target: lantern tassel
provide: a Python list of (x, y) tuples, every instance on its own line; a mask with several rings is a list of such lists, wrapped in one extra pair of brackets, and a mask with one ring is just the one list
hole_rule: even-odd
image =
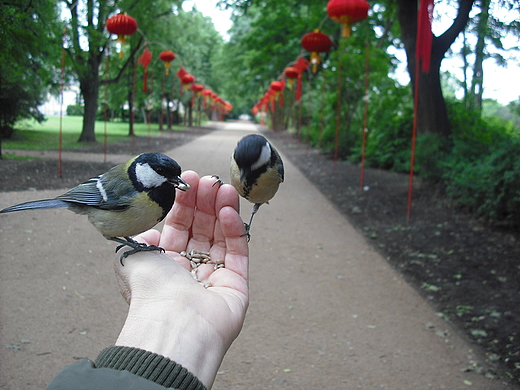
[(144, 73), (144, 79), (143, 88), (143, 92), (146, 93), (148, 88), (148, 68), (145, 68)]
[(297, 86), (296, 95), (296, 101), (300, 101), (302, 93), (302, 76), (300, 73), (298, 76)]
[(349, 23), (344, 23), (342, 29), (342, 37), (347, 38), (351, 36), (351, 27)]

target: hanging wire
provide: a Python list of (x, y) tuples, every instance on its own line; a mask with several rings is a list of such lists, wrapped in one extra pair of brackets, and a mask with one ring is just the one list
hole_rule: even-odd
[(365, 85), (364, 108), (363, 122), (362, 155), (361, 163), (360, 184), (360, 189), (363, 190), (364, 178), (365, 158), (367, 137), (368, 133), (368, 129), (367, 125), (368, 119), (368, 99), (369, 77), (369, 73), (370, 69), (369, 64), (369, 58), (370, 48), (369, 44), (368, 31), (367, 34), (366, 45), (365, 76)]
[(61, 63), (60, 98), (60, 108), (59, 131), (59, 137), (58, 168), (57, 175), (60, 179), (62, 176), (62, 159), (63, 137), (63, 115), (64, 95), (65, 73), (65, 59), (66, 51), (64, 46), (64, 42), (66, 37), (66, 33), (67, 31), (65, 26), (63, 33), (62, 54)]
[(409, 187), (408, 193), (407, 212), (407, 223), (410, 220), (412, 203), (413, 185), (415, 158), (416, 141), (417, 129), (418, 103), (419, 87), (419, 68), (420, 60), (416, 59), (415, 75), (414, 96), (414, 115), (412, 135), (411, 156), (410, 166)]
[(107, 160), (107, 132), (108, 110), (108, 83), (109, 61), (109, 56), (108, 47), (106, 51), (105, 71), (105, 75), (104, 98), (105, 102), (104, 109), (104, 161), (106, 164)]

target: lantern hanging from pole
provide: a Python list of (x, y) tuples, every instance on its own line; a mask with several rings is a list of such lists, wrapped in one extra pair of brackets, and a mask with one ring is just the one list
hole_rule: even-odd
[[(109, 32), (118, 36), (117, 41), (121, 46), (126, 44), (126, 37), (135, 33), (138, 25), (135, 19), (125, 13), (121, 13), (110, 18), (106, 22), (106, 27)], [(120, 58), (121, 58), (123, 54), (122, 49), (119, 54)]]
[(176, 56), (174, 52), (169, 50), (165, 50), (167, 51), (162, 51), (159, 56), (159, 58), (163, 61), (164, 61), (165, 70), (165, 74), (168, 75), (169, 73), (169, 68), (171, 67), (171, 63), (174, 59), (175, 61)]
[(278, 92), (282, 91), (283, 87), (283, 85), (281, 81), (274, 81), (270, 84), (270, 88), (276, 92)]
[(288, 84), (289, 82), (289, 87), (291, 90), (294, 83), (294, 82), (298, 77), (299, 73), (297, 69), (293, 67), (287, 67), (284, 71), (284, 75), (289, 79)]
[(195, 94), (199, 99), (201, 94), (204, 89), (204, 86), (200, 84), (193, 83), (191, 86), (192, 94), (192, 107), (194, 106), (195, 100)]
[(311, 53), (310, 61), (313, 66), (313, 73), (317, 73), (317, 68), (321, 61), (319, 53), (322, 52), (328, 52), (332, 46), (332, 42), (330, 38), (327, 34), (322, 33), (318, 28), (313, 31), (304, 35), (301, 41), (302, 47), (307, 51)]
[(366, 0), (330, 0), (327, 5), (327, 13), (330, 19), (343, 25), (342, 36), (345, 37), (349, 37), (351, 33), (351, 26), (356, 23), (366, 19), (368, 15), (369, 5)]
[(203, 98), (203, 108), (206, 109), (207, 107), (207, 99), (210, 98), (211, 98), (212, 92), (213, 94), (212, 90), (208, 89), (204, 89), (202, 92)]
[(281, 93), (282, 98), (280, 100), (280, 107), (283, 107), (283, 91), (285, 87), (285, 84), (281, 81), (272, 81), (269, 88), (275, 92), (274, 96), (274, 100), (278, 100), (278, 97)]
[(187, 91), (190, 86), (190, 84), (193, 84), (195, 80), (195, 77), (192, 75), (188, 73), (187, 73), (183, 75), (181, 79), (181, 82), (185, 87)]
[(148, 77), (148, 67), (151, 61), (152, 57), (152, 55), (147, 45), (146, 47), (138, 61), (144, 68), (144, 79), (143, 92), (147, 93)]

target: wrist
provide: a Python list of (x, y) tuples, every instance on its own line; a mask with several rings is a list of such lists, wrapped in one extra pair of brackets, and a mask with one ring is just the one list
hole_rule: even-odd
[[(146, 302), (140, 303), (138, 299), (133, 298), (126, 321), (115, 345), (120, 346), (137, 348), (163, 356), (179, 364), (190, 372), (196, 377), (209, 389), (212, 385), (221, 362), (228, 347), (216, 330), (194, 309), (187, 302), (178, 311), (174, 308), (180, 304), (169, 302), (163, 304)], [(176, 316), (175, 313), (182, 313), (182, 316)]]
[(98, 355), (94, 366), (98, 369), (106, 368), (121, 371), (127, 371), (142, 378), (153, 382), (166, 388), (173, 388), (181, 390), (206, 390), (206, 387), (191, 373), (185, 368), (175, 362), (164, 357), (144, 350), (126, 347), (113, 346), (105, 349)]

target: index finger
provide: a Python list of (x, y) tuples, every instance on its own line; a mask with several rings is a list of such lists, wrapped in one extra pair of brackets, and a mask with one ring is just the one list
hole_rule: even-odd
[(166, 217), (160, 240), (160, 246), (166, 250), (180, 252), (186, 249), (190, 235), (191, 227), (193, 222), (197, 197), (199, 181), (198, 175), (193, 171), (184, 171), (181, 176), (190, 186), (190, 189), (185, 192), (177, 191), (175, 202), (172, 208)]

